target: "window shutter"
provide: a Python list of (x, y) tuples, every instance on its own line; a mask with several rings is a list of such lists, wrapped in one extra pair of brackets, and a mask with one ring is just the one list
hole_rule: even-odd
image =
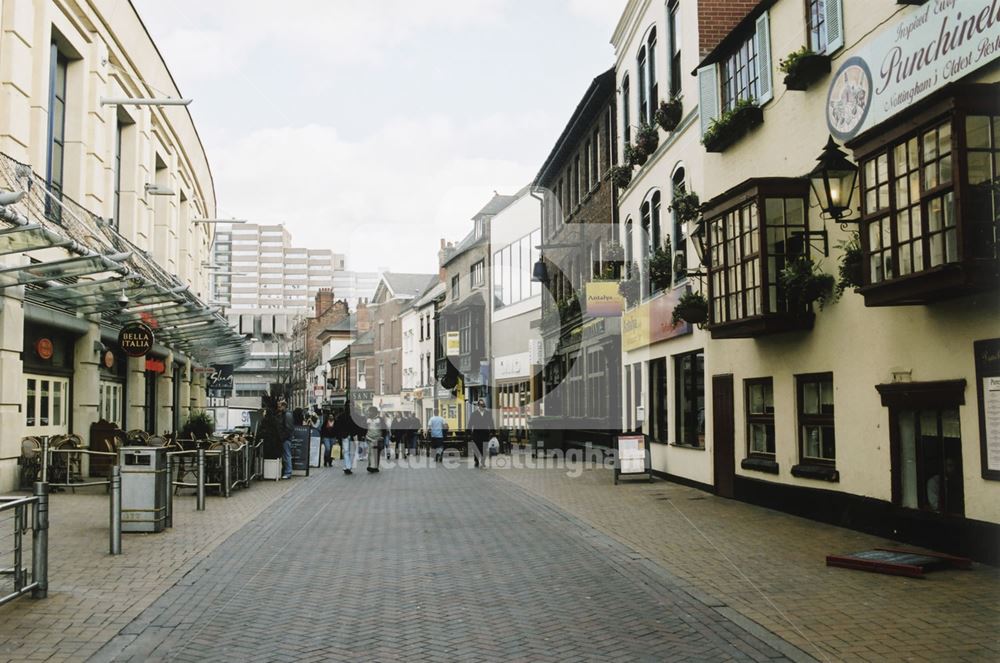
[(843, 0), (826, 0), (824, 12), (825, 10), (824, 24), (822, 28), (826, 33), (826, 54), (831, 54), (844, 46), (843, 19)]
[(758, 79), (758, 102), (761, 106), (773, 98), (772, 63), (770, 45), (769, 12), (765, 12), (756, 20), (756, 36)]
[(703, 136), (711, 125), (712, 121), (718, 118), (720, 114), (720, 94), (716, 64), (711, 64), (699, 69), (697, 73), (699, 85), (699, 110), (701, 125), (701, 132)]

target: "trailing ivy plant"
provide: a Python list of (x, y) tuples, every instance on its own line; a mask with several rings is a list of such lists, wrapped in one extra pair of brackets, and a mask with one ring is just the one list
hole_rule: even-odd
[(854, 232), (850, 239), (839, 243), (838, 247), (843, 251), (839, 265), (839, 277), (836, 288), (837, 298), (848, 288), (852, 288), (856, 291), (863, 286), (863, 257), (858, 234)]
[(791, 312), (800, 312), (807, 308), (814, 303), (819, 303), (821, 310), (827, 305), (837, 301), (836, 280), (833, 275), (821, 272), (814, 261), (806, 257), (799, 257), (786, 264), (779, 276), (779, 282), (790, 307)]

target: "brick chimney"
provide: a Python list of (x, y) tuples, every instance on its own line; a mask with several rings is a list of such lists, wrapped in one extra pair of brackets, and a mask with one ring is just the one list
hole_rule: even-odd
[(334, 304), (335, 300), (333, 292), (331, 288), (320, 288), (315, 297), (315, 309), (314, 316), (318, 318), (322, 317), (325, 312)]
[(358, 335), (365, 333), (371, 329), (371, 323), (370, 312), (367, 306), (367, 300), (363, 299), (359, 299), (355, 312), (356, 320), (355, 328)]
[(698, 5), (699, 40), (699, 59), (706, 57), (759, 3), (759, 0), (699, 0)]

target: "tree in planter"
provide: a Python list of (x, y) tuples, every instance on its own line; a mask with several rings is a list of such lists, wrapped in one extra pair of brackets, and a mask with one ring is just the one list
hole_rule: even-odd
[(847, 288), (852, 288), (856, 291), (863, 286), (863, 256), (858, 235), (855, 231), (849, 240), (842, 242), (837, 246), (843, 251), (839, 266), (839, 277), (836, 287), (836, 297), (840, 297)]
[(820, 272), (816, 263), (807, 257), (799, 257), (788, 263), (780, 273), (779, 281), (789, 306), (790, 311), (794, 313), (803, 312), (815, 302), (819, 303), (821, 310), (827, 305), (837, 301), (836, 280), (833, 275)]
[(620, 282), (618, 291), (624, 298), (628, 306), (633, 306), (639, 301), (641, 286), (639, 279), (639, 271), (637, 263), (633, 262), (630, 266), (626, 278)]
[(655, 152), (659, 144), (659, 135), (657, 127), (644, 123), (636, 130), (636, 139), (635, 146), (637, 150), (648, 157)]
[(671, 132), (675, 130), (679, 124), (683, 116), (683, 106), (680, 98), (672, 96), (670, 100), (661, 102), (654, 114), (655, 121), (660, 127), (666, 131)]
[(183, 426), (182, 431), (183, 435), (188, 438), (207, 439), (215, 430), (215, 423), (212, 417), (206, 411), (193, 411)]
[(611, 168), (610, 175), (612, 182), (620, 189), (624, 189), (628, 187), (632, 179), (633, 165), (616, 165)]
[(672, 200), (668, 208), (672, 212), (676, 213), (682, 222), (688, 222), (697, 220), (701, 214), (701, 205), (699, 197), (695, 192), (689, 192), (681, 188), (675, 188), (673, 194)]
[(663, 247), (656, 248), (651, 255), (646, 258), (646, 267), (649, 277), (652, 291), (656, 292), (669, 288), (672, 282), (673, 272), (672, 249), (669, 237)]
[(704, 296), (698, 292), (691, 291), (684, 294), (680, 299), (672, 314), (672, 325), (676, 326), (681, 322), (687, 322), (693, 324), (702, 324), (708, 320), (708, 303)]

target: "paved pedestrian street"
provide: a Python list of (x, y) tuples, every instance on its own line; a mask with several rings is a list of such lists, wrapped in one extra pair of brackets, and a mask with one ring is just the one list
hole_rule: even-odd
[(505, 479), (494, 471), (389, 468), (376, 476), (361, 474), (348, 477), (335, 470), (296, 480), (294, 489), (220, 546), (100, 650), (93, 660), (243, 661), (374, 660), (611, 660), (777, 660), (807, 657), (753, 624), (732, 622), (696, 593), (686, 592), (666, 569)]

